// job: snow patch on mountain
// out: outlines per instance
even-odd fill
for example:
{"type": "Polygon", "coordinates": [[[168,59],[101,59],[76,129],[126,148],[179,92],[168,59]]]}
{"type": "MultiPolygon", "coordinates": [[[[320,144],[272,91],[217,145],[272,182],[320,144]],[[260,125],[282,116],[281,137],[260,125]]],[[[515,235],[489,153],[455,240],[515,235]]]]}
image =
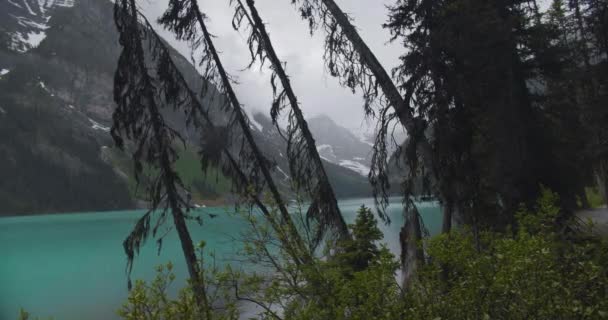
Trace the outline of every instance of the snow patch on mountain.
{"type": "Polygon", "coordinates": [[[56,7],[73,7],[74,5],[74,1],[76,0],[38,0],[38,4],[41,12],[44,13],[49,9],[56,7]]]}
{"type": "Polygon", "coordinates": [[[370,168],[359,162],[350,160],[340,160],[338,165],[345,167],[354,171],[364,176],[368,175],[370,171],[370,168]]]}
{"type": "Polygon", "coordinates": [[[323,158],[331,162],[335,162],[337,158],[334,151],[332,146],[328,144],[323,144],[318,146],[317,147],[317,151],[320,155],[323,158]]]}
{"type": "MultiPolygon", "coordinates": [[[[50,27],[48,25],[44,23],[40,23],[27,18],[21,17],[19,17],[11,15],[11,16],[17,20],[18,24],[24,27],[39,30],[46,30],[50,27]]],[[[49,18],[45,19],[48,20],[48,19],[49,18]]]]}
{"type": "Polygon", "coordinates": [[[318,115],[308,120],[309,127],[317,143],[317,150],[321,158],[335,164],[353,171],[364,176],[369,173],[371,145],[369,132],[363,126],[355,130],[350,130],[335,123],[332,119],[325,115],[318,115]]]}
{"type": "Polygon", "coordinates": [[[49,89],[43,81],[39,81],[38,84],[40,87],[52,97],[56,96],[49,90],[49,89]]]}
{"type": "Polygon", "coordinates": [[[38,46],[46,37],[46,31],[49,27],[48,23],[51,18],[53,9],[60,7],[74,7],[74,0],[19,0],[7,0],[14,8],[7,14],[10,18],[15,19],[20,28],[9,33],[9,48],[14,51],[24,53],[38,46]]]}
{"type": "Polygon", "coordinates": [[[263,131],[263,126],[252,117],[250,117],[249,120],[251,125],[253,125],[253,127],[259,131],[263,131]]]}
{"type": "Polygon", "coordinates": [[[363,163],[366,163],[366,159],[362,157],[355,157],[351,160],[339,159],[336,155],[332,146],[327,144],[317,146],[317,150],[321,158],[327,161],[341,166],[352,170],[366,177],[370,170],[370,168],[363,163]]]}
{"type": "Polygon", "coordinates": [[[317,146],[317,151],[323,151],[327,150],[333,153],[333,149],[331,145],[325,144],[317,146]]]}
{"type": "Polygon", "coordinates": [[[101,124],[95,121],[90,118],[87,119],[91,122],[92,126],[90,127],[94,130],[100,130],[106,132],[110,132],[111,127],[104,126],[101,124]]]}
{"type": "Polygon", "coordinates": [[[23,7],[19,4],[17,3],[13,0],[7,0],[8,2],[9,3],[16,7],[23,9],[23,7]]]}
{"type": "Polygon", "coordinates": [[[0,78],[5,75],[9,73],[11,71],[7,69],[1,69],[0,72],[0,78]]]}
{"type": "Polygon", "coordinates": [[[28,1],[26,0],[22,0],[29,13],[29,14],[33,15],[37,15],[32,9],[28,3],[28,1]]]}
{"type": "Polygon", "coordinates": [[[252,111],[244,108],[246,114],[249,121],[249,122],[251,129],[256,129],[261,132],[262,132],[264,128],[263,125],[256,121],[254,115],[252,111]]]}
{"type": "Polygon", "coordinates": [[[34,30],[36,31],[24,32],[15,32],[10,35],[10,43],[9,48],[20,53],[24,53],[32,49],[37,47],[46,37],[46,33],[41,30],[34,30]]]}
{"type": "Polygon", "coordinates": [[[46,33],[41,31],[39,32],[34,31],[27,33],[25,39],[20,40],[31,48],[36,48],[46,37],[46,33]]]}
{"type": "Polygon", "coordinates": [[[369,133],[362,131],[357,131],[351,130],[354,134],[359,140],[360,141],[365,144],[373,147],[374,144],[370,141],[370,137],[369,133]]]}
{"type": "Polygon", "coordinates": [[[282,170],[280,166],[276,166],[277,170],[284,175],[285,179],[286,180],[290,179],[290,176],[282,170]]]}

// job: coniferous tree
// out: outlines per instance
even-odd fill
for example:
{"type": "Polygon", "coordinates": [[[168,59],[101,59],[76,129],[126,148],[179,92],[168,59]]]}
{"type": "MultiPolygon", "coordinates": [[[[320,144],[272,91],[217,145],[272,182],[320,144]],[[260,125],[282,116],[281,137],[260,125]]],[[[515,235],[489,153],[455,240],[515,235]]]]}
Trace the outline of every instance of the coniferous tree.
{"type": "Polygon", "coordinates": [[[595,170],[597,181],[604,193],[605,199],[608,199],[608,130],[606,124],[608,119],[608,3],[604,0],[578,0],[572,4],[577,15],[580,38],[583,42],[580,46],[582,55],[589,57],[589,63],[586,67],[585,74],[590,81],[588,85],[591,89],[585,97],[585,124],[589,129],[589,136],[590,140],[589,151],[595,170]]]}
{"type": "MultiPolygon", "coordinates": [[[[127,1],[127,8],[117,6],[125,4],[119,2],[116,6],[116,20],[124,39],[134,40],[125,45],[125,52],[131,52],[132,48],[139,50],[137,43],[144,42],[147,52],[142,47],[141,54],[123,54],[118,67],[116,81],[117,100],[119,107],[115,115],[113,135],[119,146],[123,146],[123,137],[134,140],[138,147],[134,154],[137,178],[143,173],[145,164],[157,168],[161,172],[158,178],[153,179],[154,185],[150,187],[151,210],[140,219],[124,244],[129,260],[129,271],[132,265],[135,254],[151,233],[156,236],[157,232],[166,221],[166,216],[169,211],[175,216],[182,217],[182,222],[191,217],[187,212],[191,206],[185,195],[189,193],[171,166],[178,156],[174,144],[178,141],[185,143],[178,132],[172,129],[165,121],[161,110],[171,105],[174,111],[184,111],[187,125],[193,126],[201,136],[201,158],[202,170],[206,170],[209,165],[220,166],[224,174],[231,178],[236,192],[242,195],[259,208],[278,235],[283,234],[282,240],[295,262],[302,258],[303,253],[292,246],[290,235],[285,235],[284,229],[259,198],[261,187],[256,175],[257,170],[255,166],[244,166],[248,159],[238,161],[231,153],[225,128],[215,126],[207,108],[201,102],[205,97],[200,97],[192,91],[178,68],[173,62],[170,51],[146,19],[127,1]],[[160,136],[166,134],[167,145],[158,146],[159,150],[166,147],[170,165],[165,164],[162,152],[158,159],[154,158],[158,151],[152,143],[156,132],[150,119],[157,121],[162,127],[160,136]],[[138,22],[137,38],[131,39],[133,29],[123,27],[123,19],[131,19],[134,13],[138,22]],[[150,90],[150,95],[145,102],[153,101],[147,107],[132,98],[141,96],[140,91],[134,90],[150,90]],[[152,218],[156,209],[163,204],[165,205],[159,218],[152,224],[152,218]],[[175,187],[164,188],[167,179],[173,179],[175,187]],[[147,110],[155,116],[148,116],[147,110]],[[142,126],[150,130],[140,130],[142,126]],[[118,102],[118,93],[122,94],[118,102]],[[144,60],[136,60],[143,56],[144,60]]],[[[195,252],[186,227],[177,225],[184,252],[195,262],[188,261],[199,307],[207,314],[210,309],[207,300],[203,277],[195,278],[192,274],[201,274],[195,256],[190,256],[186,252],[195,252]]],[[[203,93],[209,94],[209,88],[205,83],[203,93]]],[[[163,237],[157,239],[160,251],[163,237]]],[[[240,152],[241,157],[247,152],[240,152]]],[[[176,218],[176,224],[181,221],[176,218]]],[[[133,24],[126,25],[132,28],[133,24]]]]}
{"type": "Polygon", "coordinates": [[[378,248],[377,242],[383,239],[383,234],[377,226],[377,222],[371,210],[362,205],[358,210],[356,220],[350,227],[352,231],[352,239],[346,240],[343,244],[344,250],[338,256],[338,262],[345,267],[351,269],[356,272],[365,270],[379,258],[382,248],[378,248]]]}
{"type": "Polygon", "coordinates": [[[236,0],[235,5],[235,14],[232,25],[238,30],[244,20],[248,24],[250,31],[248,43],[252,58],[251,66],[256,60],[263,64],[267,58],[270,62],[272,71],[271,82],[273,89],[274,99],[270,113],[274,123],[278,126],[278,119],[284,108],[289,107],[287,134],[287,154],[290,166],[291,175],[297,188],[296,192],[303,191],[311,197],[311,203],[307,213],[307,218],[316,222],[318,231],[315,236],[315,242],[319,242],[326,233],[327,228],[331,228],[343,239],[349,238],[348,229],[338,206],[337,200],[316,147],[316,145],[285,70],[284,64],[279,59],[272,45],[268,32],[252,0],[246,0],[248,5],[251,15],[240,0],[236,0]],[[280,80],[281,91],[275,82],[276,77],[280,80]]]}
{"type": "MultiPolygon", "coordinates": [[[[416,97],[418,111],[427,117],[433,128],[433,145],[435,156],[447,178],[440,179],[440,185],[452,181],[456,182],[456,205],[465,223],[480,227],[500,228],[514,222],[514,214],[521,203],[530,205],[537,196],[540,183],[556,189],[564,185],[564,176],[554,176],[552,169],[560,167],[547,149],[558,144],[545,135],[545,130],[555,129],[555,124],[547,121],[547,98],[555,91],[548,86],[549,81],[561,72],[562,64],[554,44],[555,37],[550,26],[545,23],[535,1],[514,2],[506,1],[489,3],[482,1],[417,1],[398,1],[391,9],[391,16],[388,25],[395,37],[402,39],[409,52],[402,57],[402,64],[396,71],[408,94],[416,97]]],[[[574,193],[563,192],[563,201],[572,207],[574,193]]],[[[560,113],[561,120],[570,119],[577,126],[576,116],[560,113]]]]}
{"type": "MultiPolygon", "coordinates": [[[[206,81],[205,87],[214,84],[227,100],[224,107],[230,109],[232,117],[230,126],[238,126],[242,135],[242,148],[247,148],[246,157],[242,154],[240,158],[247,162],[254,163],[254,167],[260,172],[263,180],[270,193],[275,204],[279,211],[281,220],[276,225],[282,229],[279,234],[284,234],[283,240],[293,253],[291,258],[301,263],[310,263],[313,259],[288,212],[287,207],[271,175],[270,162],[266,159],[257,145],[251,132],[249,122],[233,89],[231,78],[225,70],[205,23],[205,18],[196,1],[188,0],[171,0],[167,9],[159,21],[166,28],[174,32],[178,39],[190,42],[193,50],[202,48],[202,55],[199,65],[204,68],[203,77],[206,81]]],[[[203,93],[209,91],[204,88],[203,93]]],[[[241,149],[241,153],[245,150],[241,149]]]]}
{"type": "MultiPolygon", "coordinates": [[[[387,136],[392,122],[397,119],[408,133],[410,137],[406,152],[409,169],[408,179],[402,183],[405,223],[400,234],[404,280],[406,284],[418,265],[424,261],[423,254],[418,246],[423,232],[419,214],[412,199],[414,192],[414,179],[422,172],[427,171],[434,175],[437,166],[433,159],[431,147],[425,134],[426,121],[414,113],[410,107],[412,96],[402,96],[399,90],[377,58],[359,35],[349,16],[332,0],[292,0],[299,10],[303,19],[308,21],[311,32],[320,28],[325,34],[325,51],[324,56],[325,64],[331,75],[338,78],[342,84],[354,91],[358,88],[362,90],[365,102],[364,107],[366,115],[375,117],[378,123],[372,159],[372,166],[369,176],[373,189],[377,207],[383,219],[390,221],[384,214],[384,210],[388,204],[389,175],[388,166],[387,136]]],[[[434,193],[444,204],[446,194],[441,190],[433,188],[434,193]]]]}
{"type": "MultiPolygon", "coordinates": [[[[186,211],[190,205],[184,195],[185,187],[173,166],[178,156],[174,145],[183,141],[179,133],[170,127],[164,120],[159,103],[158,91],[146,65],[146,54],[144,50],[143,35],[135,0],[121,0],[115,2],[114,8],[115,20],[120,36],[120,43],[123,48],[119,60],[115,76],[114,97],[117,107],[113,117],[114,122],[111,133],[116,143],[120,148],[124,147],[123,135],[135,142],[136,148],[133,157],[136,177],[138,181],[143,172],[144,163],[159,171],[150,187],[151,209],[138,222],[135,228],[124,244],[129,259],[128,268],[131,269],[134,252],[149,233],[151,216],[155,210],[161,208],[161,216],[153,228],[155,234],[158,227],[166,220],[166,216],[169,211],[179,237],[188,270],[201,314],[210,310],[204,282],[195,252],[194,245],[186,224],[186,211]]],[[[167,96],[168,102],[175,107],[179,107],[179,97],[167,96]]]]}
{"type": "Polygon", "coordinates": [[[568,83],[572,81],[569,90],[570,94],[565,101],[573,101],[571,107],[578,115],[580,129],[577,135],[579,145],[583,146],[580,153],[583,158],[580,162],[590,164],[584,168],[578,168],[577,172],[582,172],[585,179],[585,185],[593,184],[591,176],[595,175],[597,183],[605,195],[607,178],[606,173],[606,167],[608,133],[604,124],[608,118],[608,110],[606,106],[606,81],[607,61],[605,41],[605,32],[607,23],[606,16],[607,5],[605,1],[592,1],[572,0],[565,3],[554,1],[548,13],[549,19],[557,28],[561,36],[558,43],[563,50],[566,61],[565,71],[560,77],[556,77],[552,82],[568,83]]]}
{"type": "MultiPolygon", "coordinates": [[[[271,211],[260,198],[263,186],[258,176],[256,167],[251,165],[247,154],[247,150],[242,147],[238,150],[240,157],[240,162],[232,153],[228,135],[228,129],[215,125],[210,115],[210,110],[201,103],[204,96],[199,97],[193,91],[173,61],[169,50],[147,20],[142,18],[145,22],[146,30],[151,36],[152,48],[158,67],[158,72],[162,81],[161,85],[167,100],[179,97],[181,106],[185,109],[186,117],[186,124],[194,126],[197,131],[201,133],[201,141],[200,150],[202,170],[206,171],[210,165],[221,168],[223,174],[231,178],[234,191],[251,204],[259,208],[273,228],[280,234],[282,230],[277,220],[272,217],[271,211]]],[[[291,256],[296,257],[300,255],[292,247],[291,256]]],[[[203,81],[205,87],[201,92],[209,93],[208,85],[203,81]]],[[[285,234],[282,240],[288,239],[285,234]]],[[[285,243],[286,247],[290,248],[289,244],[285,243]]],[[[239,131],[232,134],[238,135],[239,131]]],[[[213,110],[221,113],[221,110],[213,110]]]]}

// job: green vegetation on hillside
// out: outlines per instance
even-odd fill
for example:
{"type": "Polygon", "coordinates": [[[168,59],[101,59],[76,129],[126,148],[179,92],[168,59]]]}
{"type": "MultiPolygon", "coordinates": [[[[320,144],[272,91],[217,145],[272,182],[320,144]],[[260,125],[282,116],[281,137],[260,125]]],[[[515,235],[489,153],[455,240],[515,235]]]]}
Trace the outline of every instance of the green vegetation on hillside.
{"type": "MultiPolygon", "coordinates": [[[[190,188],[193,200],[198,203],[208,201],[223,201],[222,197],[231,193],[231,182],[216,167],[210,166],[205,173],[201,168],[199,157],[193,149],[189,148],[180,148],[179,158],[175,163],[175,169],[183,181],[186,186],[190,188]]],[[[142,176],[142,183],[138,184],[135,178],[132,161],[125,153],[115,148],[111,148],[108,152],[112,165],[126,175],[129,191],[133,198],[145,200],[146,194],[145,186],[146,184],[146,177],[152,173],[149,168],[145,170],[142,176]]]]}

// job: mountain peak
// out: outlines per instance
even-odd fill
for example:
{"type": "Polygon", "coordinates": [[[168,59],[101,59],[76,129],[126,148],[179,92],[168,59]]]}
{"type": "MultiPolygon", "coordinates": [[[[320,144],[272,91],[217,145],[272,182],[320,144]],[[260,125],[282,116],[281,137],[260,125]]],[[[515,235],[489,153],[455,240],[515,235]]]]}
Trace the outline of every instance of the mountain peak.
{"type": "Polygon", "coordinates": [[[339,125],[327,115],[319,114],[309,119],[308,124],[317,144],[317,149],[321,157],[326,160],[333,163],[352,170],[364,176],[369,173],[370,157],[371,146],[362,140],[349,130],[339,125]]]}
{"type": "Polygon", "coordinates": [[[338,126],[334,120],[327,115],[325,114],[317,114],[309,119],[309,122],[326,123],[332,125],[338,126]]]}

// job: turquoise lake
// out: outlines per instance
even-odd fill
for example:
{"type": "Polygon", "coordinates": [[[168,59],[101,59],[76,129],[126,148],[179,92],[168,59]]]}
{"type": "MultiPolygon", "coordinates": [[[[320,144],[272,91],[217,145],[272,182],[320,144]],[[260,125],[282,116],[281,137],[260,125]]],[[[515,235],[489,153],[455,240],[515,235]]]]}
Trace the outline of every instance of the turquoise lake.
{"type": "MultiPolygon", "coordinates": [[[[127,296],[126,258],[122,246],[123,241],[143,211],[122,211],[0,218],[0,320],[16,319],[20,308],[44,319],[51,317],[56,320],[118,320],[116,313],[127,296]]],[[[231,208],[203,208],[196,212],[205,219],[202,226],[194,222],[188,223],[195,244],[204,239],[207,243],[207,250],[214,251],[218,261],[239,266],[240,236],[247,227],[239,216],[227,214],[231,208]],[[217,214],[216,218],[209,218],[208,213],[217,214]]],[[[148,280],[154,278],[154,266],[170,261],[174,262],[177,278],[175,286],[180,287],[187,275],[180,246],[175,232],[171,231],[165,239],[160,254],[154,241],[150,240],[142,249],[134,264],[132,278],[148,280]]],[[[387,211],[392,220],[390,226],[380,222],[380,227],[385,234],[385,241],[394,253],[398,253],[398,234],[403,222],[402,209],[399,200],[395,199],[387,211]]],[[[417,204],[426,227],[432,235],[441,229],[441,214],[437,203],[425,202],[417,204]]],[[[373,199],[353,199],[340,201],[340,206],[348,223],[353,222],[357,209],[363,204],[373,208],[373,199]]]]}

